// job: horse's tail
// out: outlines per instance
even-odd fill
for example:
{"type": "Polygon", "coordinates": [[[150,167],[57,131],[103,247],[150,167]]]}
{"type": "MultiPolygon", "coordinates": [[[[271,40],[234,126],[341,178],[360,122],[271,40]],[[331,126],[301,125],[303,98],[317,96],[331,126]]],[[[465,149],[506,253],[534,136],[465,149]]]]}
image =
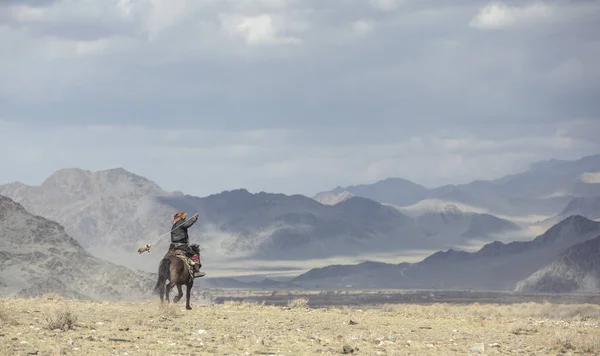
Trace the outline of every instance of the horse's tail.
{"type": "Polygon", "coordinates": [[[163,294],[160,292],[164,291],[165,285],[165,283],[170,274],[170,267],[171,261],[168,259],[162,259],[159,265],[158,278],[157,282],[154,288],[155,293],[163,294]]]}

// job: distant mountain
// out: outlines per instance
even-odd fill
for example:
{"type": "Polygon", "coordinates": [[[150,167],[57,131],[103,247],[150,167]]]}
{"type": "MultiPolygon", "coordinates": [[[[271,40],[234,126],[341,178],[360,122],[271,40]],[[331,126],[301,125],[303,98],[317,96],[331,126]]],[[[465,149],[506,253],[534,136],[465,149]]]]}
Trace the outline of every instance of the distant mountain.
{"type": "Polygon", "coordinates": [[[525,278],[553,260],[569,247],[588,240],[600,234],[600,224],[580,216],[571,216],[552,227],[547,232],[531,241],[517,241],[506,244],[497,241],[485,245],[479,251],[471,253],[452,249],[438,252],[417,263],[411,264],[404,263],[397,265],[390,264],[380,265],[374,270],[368,266],[357,266],[341,268],[337,265],[309,271],[293,280],[294,285],[308,287],[318,285],[322,287],[341,287],[348,284],[358,288],[407,288],[512,290],[517,282],[525,278]]]}
{"type": "Polygon", "coordinates": [[[518,216],[539,215],[551,216],[557,214],[572,198],[590,196],[600,196],[600,184],[586,181],[584,175],[600,171],[600,155],[592,155],[573,161],[553,160],[534,163],[526,172],[508,175],[494,180],[478,180],[467,184],[447,185],[432,189],[398,178],[391,178],[372,184],[347,187],[339,187],[329,192],[322,192],[313,198],[325,203],[330,200],[336,201],[330,197],[346,190],[353,195],[369,198],[377,201],[402,207],[412,206],[430,200],[441,201],[444,205],[450,203],[472,207],[480,212],[486,212],[496,215],[518,216]]]}
{"type": "Polygon", "coordinates": [[[312,258],[324,258],[340,255],[398,250],[409,248],[429,248],[436,245],[436,241],[426,238],[417,227],[414,220],[391,207],[387,207],[369,199],[354,197],[333,206],[323,205],[302,195],[286,195],[261,192],[255,195],[243,189],[216,194],[203,198],[189,196],[179,197],[161,197],[158,201],[168,206],[180,206],[191,212],[199,212],[199,234],[206,236],[219,236],[218,248],[222,254],[230,256],[245,256],[245,258],[292,260],[312,258]]]}
{"type": "Polygon", "coordinates": [[[404,179],[398,178],[390,178],[371,184],[367,184],[345,187],[338,187],[331,191],[319,193],[313,198],[324,204],[334,204],[344,200],[351,196],[357,196],[366,198],[381,202],[402,206],[411,205],[428,197],[428,189],[422,186],[404,179]]]}
{"type": "Polygon", "coordinates": [[[335,205],[350,198],[354,196],[350,191],[344,190],[339,193],[335,190],[331,192],[325,192],[319,193],[313,197],[314,199],[322,204],[327,205],[335,205]]]}
{"type": "Polygon", "coordinates": [[[0,195],[0,278],[3,282],[0,286],[0,295],[4,297],[14,295],[29,297],[39,296],[45,293],[54,292],[68,297],[100,299],[107,300],[147,298],[155,280],[150,274],[130,270],[99,259],[89,254],[71,237],[66,233],[64,228],[57,223],[29,213],[21,205],[6,197],[0,195]]]}
{"type": "Polygon", "coordinates": [[[578,292],[596,293],[600,292],[600,236],[593,239],[580,243],[569,248],[560,254],[554,261],[538,270],[523,280],[518,282],[515,288],[516,291],[525,292],[559,293],[578,292]]]}
{"type": "Polygon", "coordinates": [[[24,206],[28,211],[64,225],[68,234],[76,238],[84,248],[133,248],[146,242],[150,237],[159,236],[170,230],[170,221],[174,212],[169,208],[156,203],[155,196],[170,195],[153,182],[120,168],[96,172],[92,172],[74,168],[58,170],[49,177],[39,186],[29,186],[19,183],[14,183],[0,186],[0,194],[9,197],[24,206]]]}
{"type": "Polygon", "coordinates": [[[483,214],[464,212],[453,204],[449,204],[439,211],[429,211],[416,218],[418,226],[424,231],[427,236],[440,236],[440,239],[447,238],[453,236],[458,238],[453,241],[446,241],[451,244],[463,242],[469,239],[488,240],[498,234],[503,234],[517,231],[521,229],[515,224],[509,221],[487,214],[483,214]]]}
{"type": "Polygon", "coordinates": [[[570,215],[580,215],[592,220],[600,220],[600,196],[595,196],[593,197],[580,197],[572,199],[562,211],[554,217],[546,219],[538,223],[541,226],[547,226],[552,225],[570,215]]]}

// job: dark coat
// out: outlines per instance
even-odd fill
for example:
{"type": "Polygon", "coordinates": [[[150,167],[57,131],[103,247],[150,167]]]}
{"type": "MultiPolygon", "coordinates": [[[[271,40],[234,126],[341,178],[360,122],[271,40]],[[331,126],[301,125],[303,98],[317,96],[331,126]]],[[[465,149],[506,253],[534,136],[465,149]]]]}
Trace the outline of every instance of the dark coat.
{"type": "Polygon", "coordinates": [[[186,221],[182,220],[177,221],[173,226],[171,233],[171,242],[176,243],[181,243],[188,244],[189,242],[188,230],[199,218],[195,216],[190,219],[186,221]]]}

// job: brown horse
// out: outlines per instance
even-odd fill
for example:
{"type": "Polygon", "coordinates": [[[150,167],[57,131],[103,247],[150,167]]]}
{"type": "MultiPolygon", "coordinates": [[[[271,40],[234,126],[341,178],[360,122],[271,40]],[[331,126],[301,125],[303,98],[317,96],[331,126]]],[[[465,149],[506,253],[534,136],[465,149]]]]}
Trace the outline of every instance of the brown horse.
{"type": "MultiPolygon", "coordinates": [[[[164,303],[164,298],[166,294],[167,303],[170,303],[169,294],[171,289],[176,286],[179,294],[173,298],[173,302],[176,303],[183,297],[182,285],[186,285],[186,309],[191,311],[190,301],[191,289],[194,283],[194,279],[190,272],[189,267],[180,256],[179,258],[174,251],[169,251],[164,257],[159,264],[158,279],[154,289],[160,296],[161,304],[164,303]],[[168,280],[170,282],[165,285],[168,280]]],[[[193,248],[197,246],[192,246],[193,248]]]]}

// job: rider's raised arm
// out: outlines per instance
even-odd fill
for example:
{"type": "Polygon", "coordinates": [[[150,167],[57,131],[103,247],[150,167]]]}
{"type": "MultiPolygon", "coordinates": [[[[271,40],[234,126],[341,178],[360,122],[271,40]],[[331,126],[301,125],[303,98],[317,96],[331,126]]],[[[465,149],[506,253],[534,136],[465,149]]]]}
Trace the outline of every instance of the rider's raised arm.
{"type": "Polygon", "coordinates": [[[194,215],[193,217],[186,221],[182,224],[183,227],[188,228],[192,226],[198,219],[198,216],[194,215]]]}

